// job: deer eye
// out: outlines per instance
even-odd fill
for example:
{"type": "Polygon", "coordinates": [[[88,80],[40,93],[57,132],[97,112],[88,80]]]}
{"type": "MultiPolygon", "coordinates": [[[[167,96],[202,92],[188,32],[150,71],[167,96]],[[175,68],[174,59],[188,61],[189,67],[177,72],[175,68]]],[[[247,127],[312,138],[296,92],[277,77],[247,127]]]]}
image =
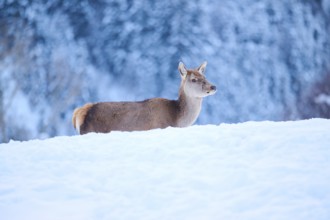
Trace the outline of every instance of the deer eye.
{"type": "Polygon", "coordinates": [[[195,79],[190,80],[193,82],[197,82],[197,80],[195,79]]]}

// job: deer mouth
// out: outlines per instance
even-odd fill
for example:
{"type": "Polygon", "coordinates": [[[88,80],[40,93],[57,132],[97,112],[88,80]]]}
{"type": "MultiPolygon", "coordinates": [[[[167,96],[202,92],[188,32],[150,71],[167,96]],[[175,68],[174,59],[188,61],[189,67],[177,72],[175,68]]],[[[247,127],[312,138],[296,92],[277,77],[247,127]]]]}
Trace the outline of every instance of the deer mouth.
{"type": "Polygon", "coordinates": [[[216,90],[212,90],[205,92],[209,95],[212,95],[216,93],[216,90]]]}

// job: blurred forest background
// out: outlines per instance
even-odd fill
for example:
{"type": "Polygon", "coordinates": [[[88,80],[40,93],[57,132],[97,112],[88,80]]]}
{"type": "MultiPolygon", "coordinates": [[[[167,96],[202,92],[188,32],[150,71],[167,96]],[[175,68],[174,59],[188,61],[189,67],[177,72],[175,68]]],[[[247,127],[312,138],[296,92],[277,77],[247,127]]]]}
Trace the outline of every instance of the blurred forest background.
{"type": "Polygon", "coordinates": [[[134,101],[159,96],[171,99],[176,99],[180,82],[180,77],[177,68],[179,61],[183,61],[188,67],[198,67],[205,59],[208,63],[206,72],[208,79],[218,87],[216,95],[206,98],[197,124],[213,124],[241,122],[251,120],[294,120],[315,117],[330,118],[330,0],[221,0],[170,0],[166,1],[156,0],[49,0],[45,1],[31,0],[0,0],[0,143],[11,139],[22,140],[74,134],[71,119],[74,108],[88,102],[129,100],[134,101]]]}

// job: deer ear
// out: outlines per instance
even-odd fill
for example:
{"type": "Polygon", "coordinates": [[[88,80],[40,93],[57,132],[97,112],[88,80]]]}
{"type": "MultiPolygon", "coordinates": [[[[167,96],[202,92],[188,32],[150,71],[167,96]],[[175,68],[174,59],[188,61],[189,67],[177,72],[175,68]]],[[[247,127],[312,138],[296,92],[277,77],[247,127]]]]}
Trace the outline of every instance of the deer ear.
{"type": "Polygon", "coordinates": [[[180,62],[178,68],[179,71],[182,77],[185,78],[187,74],[187,70],[185,66],[182,62],[180,62]]]}
{"type": "Polygon", "coordinates": [[[200,65],[200,67],[198,67],[199,74],[200,73],[204,75],[207,63],[208,62],[204,61],[203,64],[200,65]]]}

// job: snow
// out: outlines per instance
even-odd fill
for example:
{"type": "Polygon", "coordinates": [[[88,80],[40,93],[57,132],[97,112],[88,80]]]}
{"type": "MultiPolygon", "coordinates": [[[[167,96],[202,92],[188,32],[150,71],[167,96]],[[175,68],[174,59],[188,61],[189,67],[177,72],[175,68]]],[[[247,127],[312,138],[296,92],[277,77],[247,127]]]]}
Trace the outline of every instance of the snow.
{"type": "Polygon", "coordinates": [[[319,95],[315,98],[315,102],[318,104],[325,104],[330,106],[330,96],[325,94],[321,94],[319,95]]]}
{"type": "Polygon", "coordinates": [[[83,136],[57,137],[45,140],[35,140],[24,142],[12,141],[6,144],[0,144],[0,220],[40,219],[119,220],[177,219],[182,220],[250,219],[257,220],[273,219],[279,220],[305,219],[330,220],[330,120],[322,119],[312,119],[303,121],[287,122],[249,122],[238,124],[229,124],[194,126],[182,129],[176,128],[158,129],[145,132],[115,132],[108,134],[88,134],[83,136]]]}

